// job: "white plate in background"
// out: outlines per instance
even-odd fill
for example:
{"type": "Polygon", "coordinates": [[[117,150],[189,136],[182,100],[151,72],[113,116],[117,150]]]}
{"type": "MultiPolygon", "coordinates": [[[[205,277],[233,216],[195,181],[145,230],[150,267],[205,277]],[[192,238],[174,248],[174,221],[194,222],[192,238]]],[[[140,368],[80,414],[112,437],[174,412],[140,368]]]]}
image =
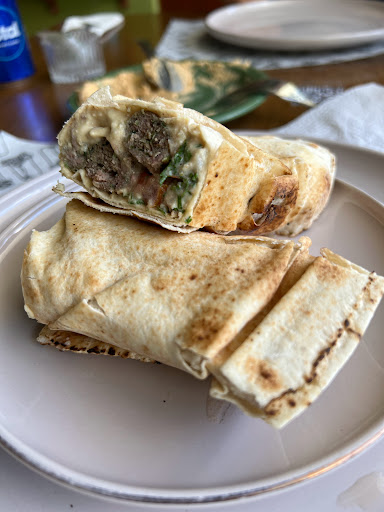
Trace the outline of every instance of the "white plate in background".
{"type": "MultiPolygon", "coordinates": [[[[101,356],[62,353],[50,347],[43,347],[34,342],[39,327],[24,314],[19,278],[22,256],[32,228],[47,229],[63,215],[65,200],[50,191],[58,175],[35,180],[35,199],[25,208],[21,201],[0,217],[0,351],[0,438],[2,445],[23,462],[56,481],[93,493],[139,502],[178,502],[188,503],[226,500],[263,493],[310,479],[345,462],[378,439],[384,432],[384,404],[381,397],[384,384],[383,303],[377,312],[363,340],[350,360],[324,393],[308,410],[279,432],[260,420],[249,418],[233,406],[227,409],[208,399],[208,384],[172,368],[101,356]]],[[[328,207],[307,234],[313,238],[312,254],[318,254],[320,246],[326,246],[355,262],[384,275],[384,207],[369,196],[338,181],[328,207]]],[[[359,178],[369,193],[384,191],[383,157],[375,153],[330,143],[327,145],[338,155],[338,176],[359,184],[359,178]]]]}
{"type": "Polygon", "coordinates": [[[377,1],[365,0],[264,0],[220,8],[210,13],[205,20],[208,32],[214,37],[225,42],[249,48],[285,51],[306,51],[342,48],[371,43],[384,38],[384,4],[377,1]]]}

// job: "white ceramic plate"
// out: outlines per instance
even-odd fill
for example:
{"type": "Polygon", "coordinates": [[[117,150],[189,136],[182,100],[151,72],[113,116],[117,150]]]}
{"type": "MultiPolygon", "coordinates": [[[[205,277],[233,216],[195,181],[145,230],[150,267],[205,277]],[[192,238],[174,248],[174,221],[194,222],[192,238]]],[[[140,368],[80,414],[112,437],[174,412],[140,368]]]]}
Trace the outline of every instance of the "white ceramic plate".
{"type": "Polygon", "coordinates": [[[380,2],[368,0],[265,0],[220,8],[210,13],[206,19],[206,26],[210,34],[216,38],[225,42],[250,48],[289,51],[323,50],[347,47],[374,42],[384,38],[384,5],[380,2]]]}
{"type": "MultiPolygon", "coordinates": [[[[381,396],[384,383],[383,305],[379,309],[358,349],[329,387],[309,409],[280,432],[261,421],[247,417],[236,408],[208,399],[208,384],[172,368],[103,356],[62,353],[50,347],[39,346],[34,340],[40,328],[24,314],[19,276],[23,252],[32,228],[47,229],[63,215],[65,200],[53,194],[51,188],[58,178],[57,172],[35,180],[0,200],[0,438],[2,445],[23,462],[54,480],[88,492],[139,502],[202,503],[263,494],[310,479],[343,463],[373,443],[384,433],[384,403],[381,396]]],[[[384,275],[384,207],[368,195],[340,181],[336,185],[329,206],[308,234],[313,238],[312,254],[318,254],[320,246],[326,246],[361,265],[384,275]]],[[[329,143],[329,147],[338,155],[339,176],[362,184],[367,192],[384,191],[383,156],[329,143]]]]}

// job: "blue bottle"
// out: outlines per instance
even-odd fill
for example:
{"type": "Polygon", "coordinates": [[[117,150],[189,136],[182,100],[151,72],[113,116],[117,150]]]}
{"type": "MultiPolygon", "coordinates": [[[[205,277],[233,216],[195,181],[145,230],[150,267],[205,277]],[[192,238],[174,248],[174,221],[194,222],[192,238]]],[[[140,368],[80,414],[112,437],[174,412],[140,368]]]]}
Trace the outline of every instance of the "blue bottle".
{"type": "Polygon", "coordinates": [[[16,3],[12,0],[0,0],[0,83],[5,83],[26,78],[35,72],[28,44],[28,42],[16,3]]]}

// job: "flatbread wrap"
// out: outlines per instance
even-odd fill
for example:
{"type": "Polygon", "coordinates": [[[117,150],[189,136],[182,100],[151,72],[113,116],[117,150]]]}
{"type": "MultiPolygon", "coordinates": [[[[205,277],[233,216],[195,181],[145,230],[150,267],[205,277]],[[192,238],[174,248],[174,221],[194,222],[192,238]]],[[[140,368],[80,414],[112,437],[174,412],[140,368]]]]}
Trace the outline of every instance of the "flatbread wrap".
{"type": "Polygon", "coordinates": [[[65,216],[47,232],[34,231],[25,253],[21,277],[26,311],[28,315],[53,330],[72,331],[184,370],[199,378],[208,376],[207,363],[232,340],[248,321],[266,305],[276,291],[288,268],[301,249],[301,243],[250,236],[229,237],[206,232],[179,234],[129,217],[99,212],[73,199],[67,206],[65,216]]]}
{"type": "Polygon", "coordinates": [[[357,347],[384,293],[384,278],[366,270],[324,248],[321,256],[315,258],[306,251],[302,251],[292,264],[273,299],[253,324],[253,331],[244,339],[226,347],[210,366],[211,372],[215,375],[210,392],[212,397],[233,402],[251,416],[260,417],[277,428],[281,428],[308,407],[331,382],[357,347]]]}
{"type": "Polygon", "coordinates": [[[335,157],[328,149],[313,142],[298,139],[290,140],[274,136],[244,137],[264,151],[278,158],[292,171],[293,175],[297,177],[299,185],[296,202],[292,206],[283,224],[276,230],[277,234],[284,236],[295,236],[304,230],[308,229],[319,216],[324,209],[329,199],[334,184],[336,167],[335,157]]]}
{"type": "Polygon", "coordinates": [[[45,325],[38,338],[39,343],[54,345],[57,349],[96,354],[117,355],[146,362],[158,361],[183,370],[200,379],[213,375],[210,392],[213,397],[233,402],[249,414],[263,419],[277,428],[284,426],[310,405],[329,384],[356,348],[375,311],[384,292],[384,278],[366,270],[325,249],[318,258],[309,254],[310,238],[302,237],[298,242],[250,236],[226,236],[200,231],[188,234],[178,234],[129,217],[99,212],[73,199],[67,206],[65,216],[47,232],[33,232],[24,256],[21,277],[26,313],[45,325]]]}
{"type": "MultiPolygon", "coordinates": [[[[159,98],[152,102],[118,96],[112,97],[108,88],[103,88],[91,96],[75,113],[65,125],[58,136],[62,174],[82,186],[87,191],[68,194],[97,209],[132,216],[151,221],[171,230],[187,232],[203,228],[220,233],[227,233],[239,229],[261,234],[274,231],[285,222],[286,217],[295,203],[298,189],[298,179],[287,166],[277,158],[263,151],[250,142],[237,136],[218,123],[193,110],[184,108],[181,104],[159,98]]],[[[59,186],[56,191],[66,194],[59,186]]]]}

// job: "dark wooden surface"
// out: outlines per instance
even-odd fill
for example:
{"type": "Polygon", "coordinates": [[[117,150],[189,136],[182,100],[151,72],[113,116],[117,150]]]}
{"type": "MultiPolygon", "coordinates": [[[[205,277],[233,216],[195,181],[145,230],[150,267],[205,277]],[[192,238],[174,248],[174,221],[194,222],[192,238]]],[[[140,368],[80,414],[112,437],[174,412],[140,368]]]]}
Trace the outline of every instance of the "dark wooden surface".
{"type": "MultiPolygon", "coordinates": [[[[0,86],[0,103],[1,107],[0,128],[16,136],[32,140],[47,141],[54,141],[63,124],[70,115],[67,105],[68,98],[75,88],[77,84],[56,85],[50,82],[44,59],[37,38],[32,38],[31,45],[36,71],[34,76],[22,82],[0,86]]],[[[309,67],[269,71],[270,76],[293,81],[298,85],[341,87],[346,89],[352,86],[369,82],[384,84],[384,55],[346,63],[309,67]]],[[[155,45],[160,38],[163,31],[172,14],[164,12],[160,15],[139,15],[127,17],[124,28],[104,45],[107,71],[141,62],[145,56],[134,41],[140,38],[147,38],[155,45]]],[[[294,106],[277,98],[269,97],[261,107],[239,119],[231,121],[226,125],[231,129],[249,129],[258,130],[275,128],[288,122],[302,113],[306,108],[294,106]]]]}

